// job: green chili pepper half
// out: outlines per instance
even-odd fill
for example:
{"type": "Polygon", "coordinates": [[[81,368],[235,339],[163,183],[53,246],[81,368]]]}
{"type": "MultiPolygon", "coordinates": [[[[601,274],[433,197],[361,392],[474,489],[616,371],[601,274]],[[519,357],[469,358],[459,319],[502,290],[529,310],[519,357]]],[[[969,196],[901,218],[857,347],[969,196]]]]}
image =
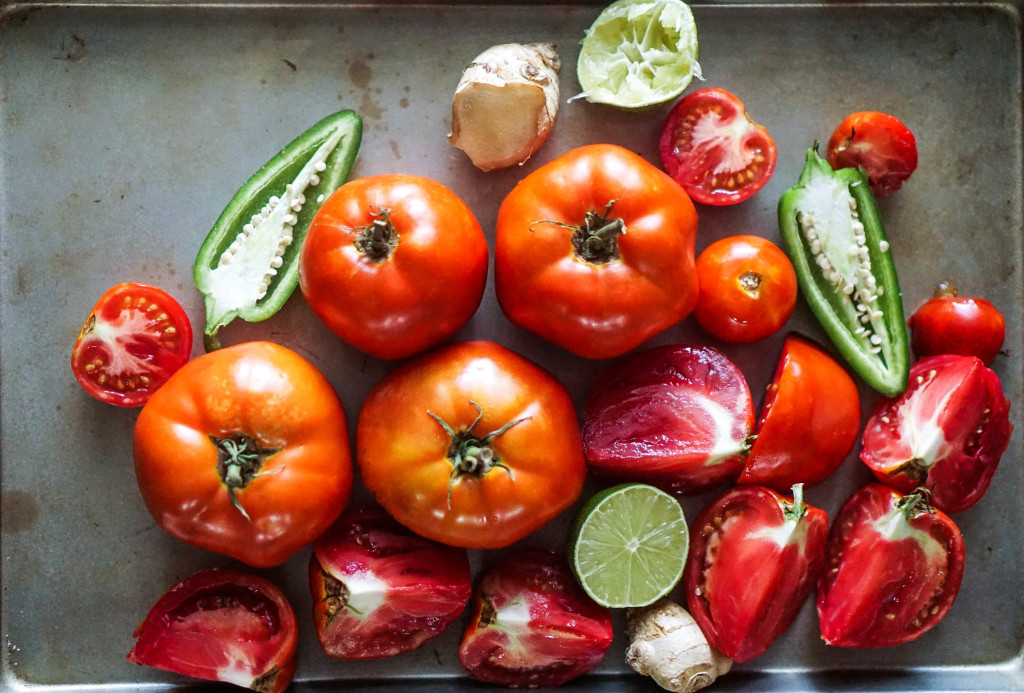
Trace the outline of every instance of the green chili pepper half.
{"type": "Polygon", "coordinates": [[[826,333],[853,370],[871,387],[887,396],[894,396],[906,389],[910,362],[909,339],[897,275],[875,200],[869,188],[866,175],[860,169],[846,168],[835,171],[812,148],[808,151],[805,165],[797,183],[782,196],[779,205],[779,220],[782,236],[794,265],[801,291],[826,333]]]}
{"type": "Polygon", "coordinates": [[[361,144],[362,120],[352,110],[345,110],[326,117],[301,134],[271,159],[239,189],[220,216],[200,248],[193,270],[194,283],[204,295],[206,314],[204,341],[207,350],[219,348],[218,331],[237,317],[250,322],[266,320],[281,308],[298,283],[298,259],[302,241],[314,216],[326,199],[347,180],[361,144]]]}

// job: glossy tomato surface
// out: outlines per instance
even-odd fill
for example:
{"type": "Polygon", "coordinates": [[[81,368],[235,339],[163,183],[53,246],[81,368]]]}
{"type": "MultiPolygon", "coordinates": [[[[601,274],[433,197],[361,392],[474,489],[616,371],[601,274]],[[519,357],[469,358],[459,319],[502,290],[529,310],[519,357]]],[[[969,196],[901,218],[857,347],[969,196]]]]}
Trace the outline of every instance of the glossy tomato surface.
{"type": "Polygon", "coordinates": [[[738,367],[719,351],[705,346],[666,345],[643,350],[612,363],[594,379],[583,413],[583,438],[588,467],[598,475],[626,481],[643,481],[675,493],[698,492],[736,479],[743,467],[743,457],[754,422],[753,404],[747,382],[738,367]]]}
{"type": "Polygon", "coordinates": [[[940,622],[948,613],[959,591],[963,576],[965,552],[963,536],[953,521],[943,512],[928,505],[923,496],[916,494],[906,496],[882,484],[872,483],[856,491],[838,513],[831,529],[826,552],[826,566],[817,588],[817,607],[822,637],[827,644],[842,647],[865,648],[892,646],[913,641],[940,622]]]}
{"type": "Polygon", "coordinates": [[[943,283],[934,295],[913,313],[908,322],[911,333],[913,351],[918,358],[942,354],[954,354],[975,356],[990,366],[1001,351],[1004,342],[1006,329],[1004,315],[990,302],[981,298],[959,296],[955,286],[943,283]]]}
{"type": "Polygon", "coordinates": [[[762,486],[736,486],[719,495],[700,514],[691,529],[691,546],[684,573],[684,584],[689,610],[711,645],[736,662],[745,662],[763,654],[795,619],[823,570],[829,518],[824,511],[803,502],[801,493],[785,496],[762,486]]]}
{"type": "Polygon", "coordinates": [[[212,569],[196,573],[167,591],[155,604],[135,632],[136,643],[127,657],[132,662],[206,680],[226,682],[265,693],[283,693],[291,682],[296,668],[297,622],[292,608],[283,592],[268,580],[258,576],[231,570],[212,569]]]}
{"type": "Polygon", "coordinates": [[[134,455],[136,474],[143,499],[158,525],[177,538],[205,549],[222,553],[258,567],[277,566],[322,533],[338,517],[348,499],[353,480],[345,412],[331,385],[315,367],[290,349],[268,342],[247,342],[199,356],[180,370],[154,395],[140,413],[134,430],[134,455]]]}
{"type": "Polygon", "coordinates": [[[1013,428],[1009,420],[1009,401],[1005,396],[998,376],[974,356],[940,355],[919,360],[911,369],[908,388],[899,397],[880,399],[865,427],[861,457],[879,480],[905,493],[923,485],[931,491],[930,504],[949,513],[957,513],[975,505],[986,492],[1009,441],[1013,428]]]}
{"type": "Polygon", "coordinates": [[[559,686],[593,669],[603,658],[613,639],[611,612],[590,599],[578,585],[565,560],[560,554],[542,550],[523,550],[506,556],[482,575],[473,597],[469,618],[459,649],[460,663],[473,678],[488,683],[518,688],[559,686]]]}
{"type": "Polygon", "coordinates": [[[321,646],[329,656],[347,660],[384,658],[415,649],[439,636],[464,610],[472,591],[469,560],[466,550],[440,544],[414,534],[377,506],[348,510],[315,542],[309,568],[314,623],[321,646]]]}
{"type": "Polygon", "coordinates": [[[828,141],[827,159],[832,169],[851,168],[862,168],[867,174],[871,190],[875,196],[885,196],[897,191],[916,169],[918,162],[918,154],[915,137],[906,125],[893,115],[875,111],[864,111],[851,114],[841,122],[828,141]]]}
{"type": "Polygon", "coordinates": [[[589,145],[572,150],[528,175],[509,193],[500,206],[496,227],[495,282],[499,304],[511,322],[585,358],[603,359],[621,355],[686,317],[697,303],[697,281],[694,269],[694,243],[698,217],[687,194],[661,171],[634,153],[614,145],[589,145]]]}
{"type": "Polygon", "coordinates": [[[787,255],[777,245],[762,237],[750,235],[740,235],[723,238],[710,244],[697,256],[696,267],[700,291],[694,316],[703,329],[716,338],[731,343],[747,343],[757,341],[777,332],[789,319],[796,305],[797,285],[795,270],[787,255]]]}
{"type": "Polygon", "coordinates": [[[383,378],[365,399],[358,418],[356,448],[362,481],[378,502],[402,524],[425,537],[451,545],[472,548],[497,548],[509,545],[542,526],[573,504],[581,492],[586,473],[575,406],[566,388],[549,373],[520,355],[492,342],[478,341],[445,345],[409,361],[383,378]]]}
{"type": "Polygon", "coordinates": [[[695,201],[710,205],[730,205],[749,199],[766,184],[773,174],[777,160],[777,149],[774,141],[765,128],[752,120],[739,99],[728,91],[715,87],[706,87],[692,92],[680,100],[670,112],[662,128],[659,144],[660,157],[665,170],[680,184],[695,201]]]}
{"type": "Polygon", "coordinates": [[[794,333],[787,336],[772,380],[766,390],[755,432],[739,483],[766,485],[782,493],[798,482],[809,486],[822,482],[836,470],[852,450],[860,430],[861,412],[859,393],[856,384],[845,368],[820,346],[807,338],[794,333]]]}
{"type": "Polygon", "coordinates": [[[82,326],[73,348],[71,359],[73,373],[85,391],[100,401],[126,407],[142,406],[169,377],[189,360],[192,350],[192,327],[186,313],[174,298],[159,288],[139,283],[121,283],[110,288],[100,297],[82,326]]]}
{"type": "Polygon", "coordinates": [[[470,209],[453,191],[433,179],[403,174],[385,174],[358,178],[343,185],[321,206],[307,233],[299,260],[299,283],[304,296],[314,313],[340,338],[367,353],[385,360],[409,357],[451,337],[473,316],[482,298],[487,276],[488,248],[482,229],[470,209]]]}

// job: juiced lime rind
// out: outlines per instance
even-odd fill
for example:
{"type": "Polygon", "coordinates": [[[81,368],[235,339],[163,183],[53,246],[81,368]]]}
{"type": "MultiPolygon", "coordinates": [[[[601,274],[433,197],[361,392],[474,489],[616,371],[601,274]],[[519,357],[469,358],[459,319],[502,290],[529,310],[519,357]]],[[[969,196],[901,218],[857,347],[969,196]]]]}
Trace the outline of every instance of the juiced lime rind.
{"type": "Polygon", "coordinates": [[[569,557],[571,565],[582,587],[595,602],[610,608],[647,606],[669,593],[681,578],[689,547],[689,539],[685,515],[678,501],[668,493],[645,484],[629,483],[605,489],[587,501],[577,517],[570,533],[569,557]]]}
{"type": "Polygon", "coordinates": [[[626,108],[638,108],[664,103],[680,95],[695,77],[701,78],[700,66],[697,62],[698,46],[696,25],[690,7],[681,0],[618,0],[603,10],[585,34],[577,64],[577,77],[587,101],[608,104],[626,108]]]}

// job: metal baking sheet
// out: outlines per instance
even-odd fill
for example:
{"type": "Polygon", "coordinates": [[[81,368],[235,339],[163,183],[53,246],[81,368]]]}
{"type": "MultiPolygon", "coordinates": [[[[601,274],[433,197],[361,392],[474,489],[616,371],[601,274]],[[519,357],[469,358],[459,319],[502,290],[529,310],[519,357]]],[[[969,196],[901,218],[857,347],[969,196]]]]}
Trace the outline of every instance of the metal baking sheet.
{"type": "MultiPolygon", "coordinates": [[[[116,691],[211,687],[125,661],[133,629],[162,591],[197,569],[233,565],[230,560],[177,542],[154,526],[136,490],[129,439],[137,412],[110,408],[84,395],[72,377],[67,358],[81,322],[98,296],[116,281],[145,281],[170,290],[201,326],[203,302],[191,283],[191,265],[201,240],[237,187],[279,147],[328,112],[353,107],[365,120],[365,137],[353,176],[404,171],[440,179],[468,202],[492,240],[497,206],[519,177],[574,146],[601,141],[623,144],[657,163],[656,140],[667,106],[636,113],[566,99],[579,91],[574,68],[579,39],[604,4],[143,3],[0,3],[0,467],[2,487],[0,685],[4,691],[116,691]],[[483,174],[447,143],[450,99],[462,68],[483,48],[506,41],[554,41],[563,57],[561,112],[549,143],[522,168],[483,174]]],[[[906,187],[880,203],[910,311],[926,299],[940,279],[954,279],[965,292],[990,298],[1008,317],[1007,354],[995,364],[1010,400],[1016,432],[988,494],[978,506],[955,517],[967,538],[968,556],[962,591],[947,620],[916,642],[887,650],[851,651],[824,646],[810,600],[792,628],[764,655],[713,684],[719,691],[1023,691],[1024,599],[1024,457],[1022,211],[1021,2],[764,3],[694,2],[705,83],[730,89],[773,134],[781,152],[775,177],[755,198],[729,209],[700,208],[698,250],[717,238],[743,231],[779,241],[775,212],[778,197],[797,179],[807,147],[856,109],[899,114],[919,138],[920,166],[906,187]]],[[[261,571],[286,589],[302,624],[297,690],[481,690],[461,673],[456,654],[460,627],[417,652],[374,663],[343,663],[327,659],[315,642],[305,577],[308,549],[278,569],[261,571]]],[[[343,397],[351,423],[368,388],[392,367],[345,346],[318,323],[298,292],[278,315],[263,324],[233,324],[222,334],[226,343],[269,338],[299,350],[326,373],[343,397]]],[[[489,285],[481,310],[457,337],[498,340],[558,373],[580,403],[600,363],[583,362],[513,327],[503,318],[489,285]]],[[[657,686],[625,669],[620,614],[617,639],[600,667],[568,690],[653,691],[657,686]]],[[[758,400],[782,346],[778,335],[752,346],[723,348],[743,369],[758,400]]],[[[869,474],[853,453],[834,478],[808,491],[808,500],[832,513],[869,474]]],[[[654,339],[654,343],[708,341],[690,319],[654,339]]],[[[529,541],[557,546],[565,533],[569,512],[529,541]]],[[[802,302],[788,327],[825,339],[802,302]]],[[[711,497],[704,494],[683,501],[690,519],[711,497]]],[[[492,562],[499,552],[473,553],[474,568],[492,562]]],[[[862,389],[866,410],[875,397],[862,389]]]]}

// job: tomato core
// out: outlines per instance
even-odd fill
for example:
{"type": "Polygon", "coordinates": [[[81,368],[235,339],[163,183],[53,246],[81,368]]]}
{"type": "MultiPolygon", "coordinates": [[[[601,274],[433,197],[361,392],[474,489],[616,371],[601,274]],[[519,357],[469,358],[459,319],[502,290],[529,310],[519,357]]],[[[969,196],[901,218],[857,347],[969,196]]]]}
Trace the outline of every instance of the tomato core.
{"type": "Polygon", "coordinates": [[[380,264],[386,261],[391,257],[398,245],[400,235],[390,218],[392,210],[385,208],[380,208],[372,215],[376,218],[373,223],[356,229],[357,233],[354,243],[357,250],[375,264],[380,264]]]}

